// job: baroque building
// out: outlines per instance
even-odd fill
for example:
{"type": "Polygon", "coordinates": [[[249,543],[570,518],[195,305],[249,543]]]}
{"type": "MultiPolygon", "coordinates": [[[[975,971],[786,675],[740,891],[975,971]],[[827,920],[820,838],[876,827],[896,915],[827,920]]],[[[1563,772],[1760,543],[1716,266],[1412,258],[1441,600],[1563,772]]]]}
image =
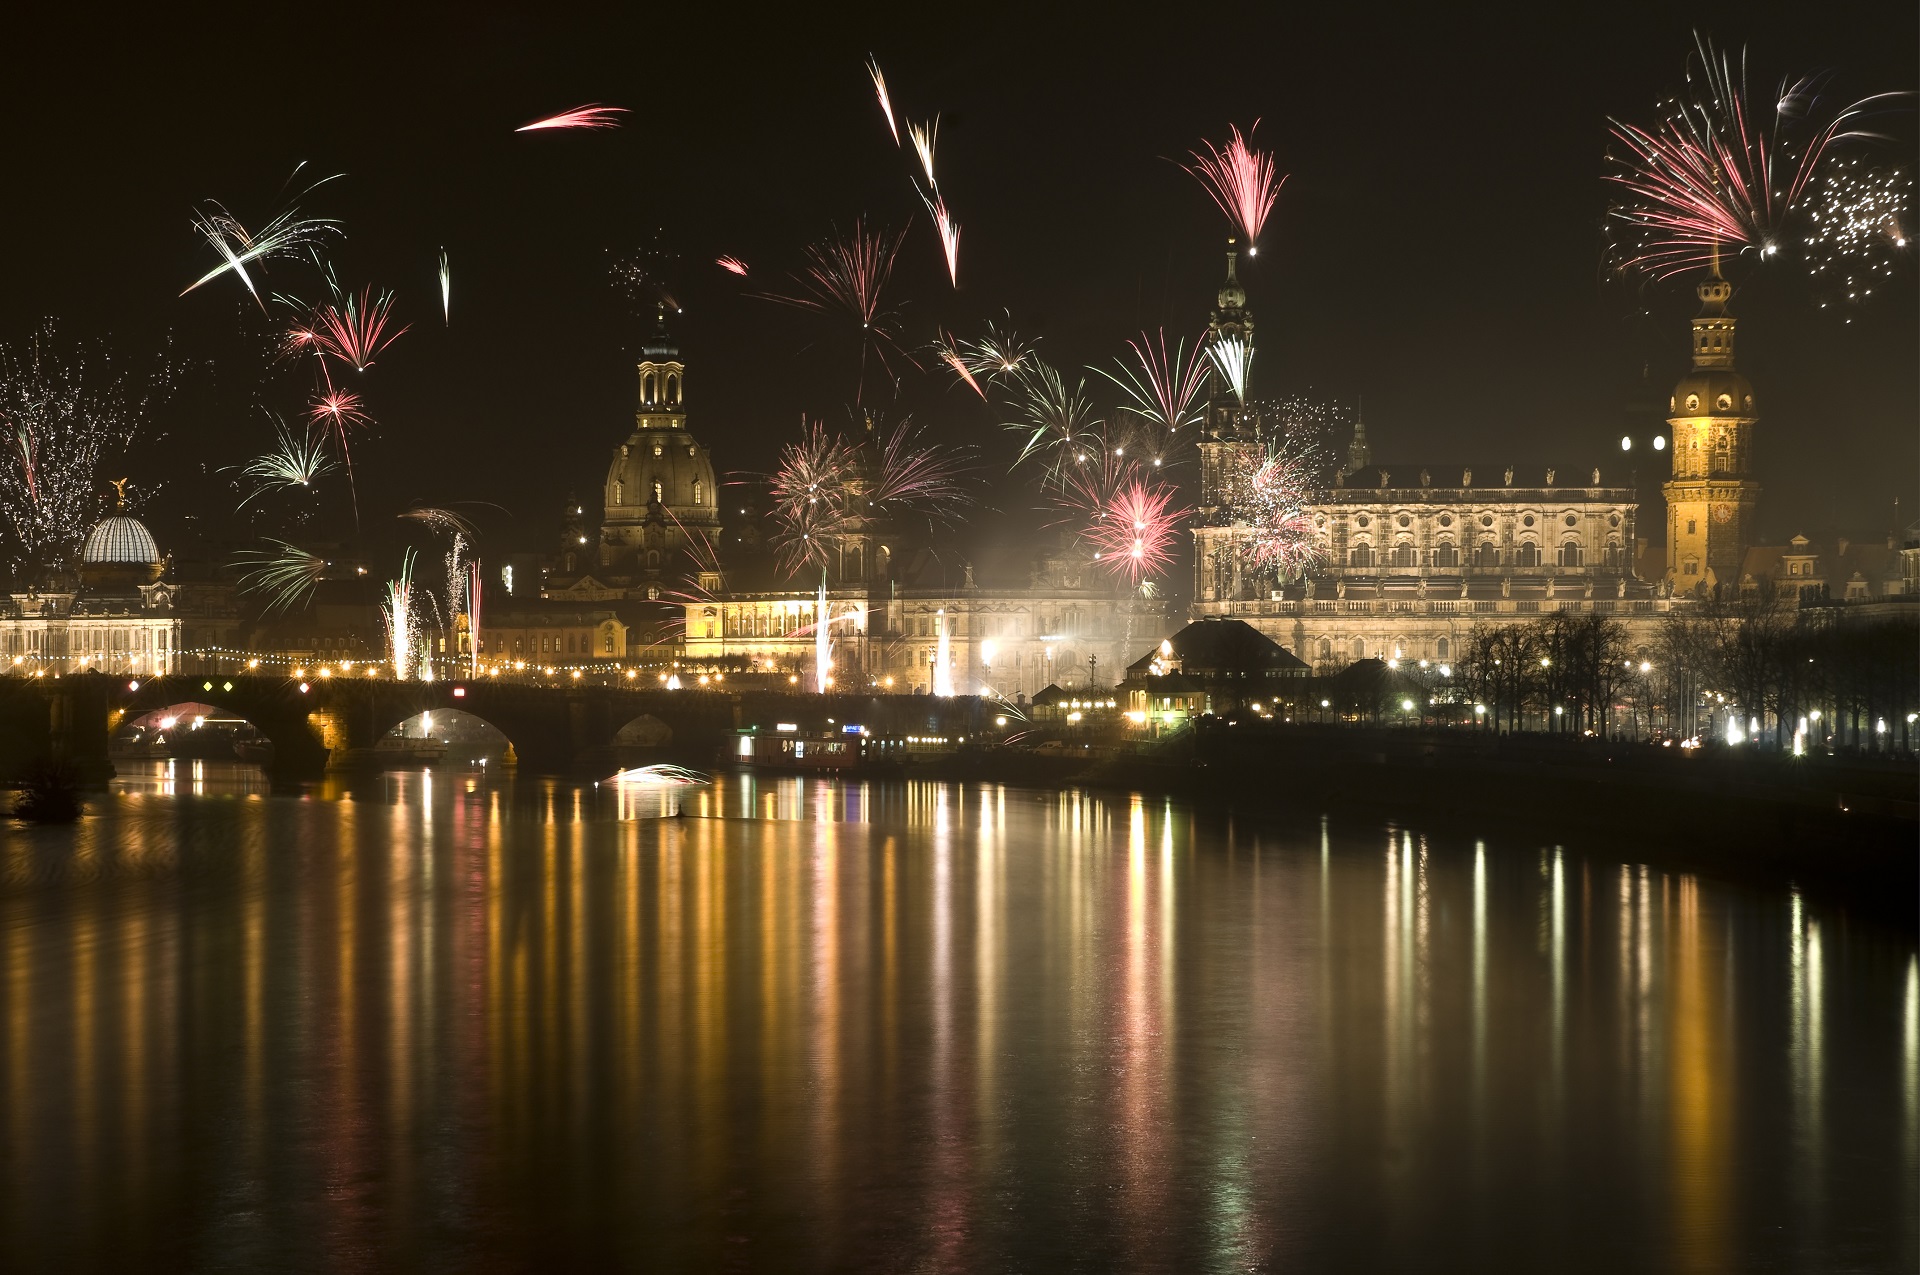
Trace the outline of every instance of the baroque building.
{"type": "MultiPolygon", "coordinates": [[[[1375,463],[1363,421],[1357,421],[1345,456],[1328,489],[1301,512],[1310,521],[1314,566],[1296,574],[1255,567],[1245,551],[1251,531],[1235,506],[1235,484],[1279,443],[1281,427],[1216,374],[1200,440],[1200,491],[1193,527],[1193,618],[1228,616],[1245,620],[1321,672],[1364,658],[1454,660],[1474,626],[1568,611],[1619,616],[1649,636],[1652,617],[1670,608],[1668,590],[1643,578],[1638,569],[1637,494],[1630,470],[1470,463],[1434,458],[1375,463]]],[[[1229,246],[1227,276],[1211,321],[1215,339],[1248,340],[1252,325],[1229,246]]]]}
{"type": "Polygon", "coordinates": [[[127,513],[122,497],[113,513],[88,529],[74,572],[61,572],[0,600],[0,670],[17,676],[60,676],[90,672],[154,677],[199,667],[206,653],[228,637],[235,626],[229,590],[215,585],[194,589],[166,579],[169,563],[144,523],[127,513]]]}

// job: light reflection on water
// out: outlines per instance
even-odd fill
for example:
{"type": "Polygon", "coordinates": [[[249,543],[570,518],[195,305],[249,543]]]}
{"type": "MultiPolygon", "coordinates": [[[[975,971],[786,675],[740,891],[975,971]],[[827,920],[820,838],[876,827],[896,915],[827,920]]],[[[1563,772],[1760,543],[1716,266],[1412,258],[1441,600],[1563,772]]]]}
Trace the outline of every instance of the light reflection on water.
{"type": "Polygon", "coordinates": [[[708,789],[501,783],[477,772],[404,773],[272,797],[244,769],[178,762],[172,774],[133,776],[78,827],[0,833],[1,1266],[322,1269],[1303,1269],[1433,1266],[1613,1271],[1913,1267],[1920,1143],[1920,965],[1911,939],[1804,900],[1575,853],[1309,820],[1282,828],[1200,814],[1164,799],[923,783],[872,784],[724,776],[708,789]]]}

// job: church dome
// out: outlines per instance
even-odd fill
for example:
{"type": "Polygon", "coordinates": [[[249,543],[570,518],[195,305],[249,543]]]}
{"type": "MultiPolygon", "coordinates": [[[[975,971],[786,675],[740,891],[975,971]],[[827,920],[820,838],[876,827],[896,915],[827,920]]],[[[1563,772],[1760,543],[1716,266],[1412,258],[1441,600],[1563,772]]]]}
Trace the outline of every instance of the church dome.
{"type": "Polygon", "coordinates": [[[1678,382],[1670,399],[1669,412],[1674,417],[1714,416],[1731,417],[1753,417],[1758,414],[1752,385],[1745,376],[1728,367],[1706,367],[1693,369],[1678,382]]]}
{"type": "Polygon", "coordinates": [[[97,522],[88,532],[82,551],[82,562],[87,565],[118,566],[148,566],[160,563],[161,557],[157,544],[148,529],[137,519],[120,513],[97,522]]]}
{"type": "Polygon", "coordinates": [[[609,469],[605,497],[606,518],[609,523],[641,521],[648,517],[655,502],[685,526],[713,526],[718,524],[718,497],[713,467],[708,453],[683,429],[653,429],[638,431],[616,452],[609,469]]]}

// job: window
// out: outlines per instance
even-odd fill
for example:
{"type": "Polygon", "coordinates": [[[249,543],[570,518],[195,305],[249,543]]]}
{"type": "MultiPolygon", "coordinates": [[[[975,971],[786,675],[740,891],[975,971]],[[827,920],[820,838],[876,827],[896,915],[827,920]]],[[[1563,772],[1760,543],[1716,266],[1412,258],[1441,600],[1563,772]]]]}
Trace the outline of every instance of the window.
{"type": "Polygon", "coordinates": [[[662,484],[658,479],[652,482],[652,500],[656,503],[663,503],[663,491],[662,484]]]}
{"type": "Polygon", "coordinates": [[[1402,541],[1394,546],[1392,553],[1391,565],[1398,568],[1410,568],[1416,566],[1418,561],[1417,551],[1412,543],[1408,541],[1402,541]]]}
{"type": "Polygon", "coordinates": [[[603,632],[603,654],[610,655],[614,654],[614,639],[611,630],[603,632]]]}
{"type": "Polygon", "coordinates": [[[1366,654],[1365,642],[1364,638],[1354,638],[1352,644],[1352,658],[1356,660],[1364,659],[1366,654]]]}
{"type": "Polygon", "coordinates": [[[1433,556],[1433,565],[1437,568],[1457,568],[1460,562],[1458,548],[1450,541],[1442,541],[1436,546],[1433,556]]]}
{"type": "Polygon", "coordinates": [[[1540,546],[1536,543],[1529,541],[1521,543],[1515,554],[1515,566],[1523,568],[1529,568],[1541,566],[1540,546]]]}
{"type": "Polygon", "coordinates": [[[1687,522],[1686,534],[1693,535],[1697,534],[1697,521],[1690,518],[1687,522]]]}
{"type": "Polygon", "coordinates": [[[1495,544],[1491,541],[1483,541],[1476,547],[1474,561],[1474,565],[1479,568],[1493,568],[1499,566],[1499,552],[1495,544]]]}
{"type": "Polygon", "coordinates": [[[1688,558],[1684,564],[1683,573],[1687,576],[1694,576],[1698,574],[1698,563],[1697,559],[1688,558]]]}
{"type": "Polygon", "coordinates": [[[692,482],[692,503],[696,505],[700,504],[702,499],[702,481],[697,479],[692,482]]]}
{"type": "Polygon", "coordinates": [[[1576,568],[1582,566],[1582,552],[1581,547],[1576,541],[1566,541],[1560,548],[1558,561],[1560,566],[1564,568],[1576,568]]]}
{"type": "Polygon", "coordinates": [[[1330,639],[1322,638],[1319,643],[1319,657],[1323,660],[1332,659],[1332,643],[1330,639]]]}
{"type": "Polygon", "coordinates": [[[1450,658],[1450,643],[1448,638],[1442,637],[1436,640],[1435,651],[1436,657],[1441,660],[1446,660],[1450,658]]]}
{"type": "Polygon", "coordinates": [[[1371,545],[1362,543],[1354,547],[1350,552],[1349,565],[1355,568],[1369,568],[1373,566],[1373,554],[1371,545]]]}

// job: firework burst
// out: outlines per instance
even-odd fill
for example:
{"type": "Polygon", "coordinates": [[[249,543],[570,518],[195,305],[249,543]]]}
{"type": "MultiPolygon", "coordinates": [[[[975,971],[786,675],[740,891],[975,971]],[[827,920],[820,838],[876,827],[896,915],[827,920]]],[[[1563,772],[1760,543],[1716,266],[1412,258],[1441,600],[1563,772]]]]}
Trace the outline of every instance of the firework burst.
{"type": "Polygon", "coordinates": [[[339,468],[326,451],[326,432],[315,433],[311,426],[297,435],[283,422],[276,421],[276,441],[273,449],[250,462],[241,472],[256,481],[256,487],[240,504],[241,509],[261,496],[271,492],[310,488],[322,476],[339,468]]]}
{"type": "Polygon", "coordinates": [[[1104,450],[1091,400],[1087,397],[1085,379],[1077,377],[1070,387],[1062,373],[1030,353],[1020,362],[1014,376],[1018,417],[1003,426],[1023,439],[1016,466],[1034,458],[1045,464],[1047,481],[1057,481],[1104,450]]]}
{"type": "Polygon", "coordinates": [[[784,446],[770,483],[775,528],[773,543],[782,569],[791,574],[806,566],[825,566],[833,548],[857,523],[858,515],[849,494],[858,477],[857,449],[829,432],[823,423],[815,420],[804,427],[801,441],[784,446]]]}
{"type": "Polygon", "coordinates": [[[4,422],[9,442],[0,471],[0,509],[13,533],[5,542],[5,551],[14,564],[56,569],[65,564],[80,545],[101,507],[102,467],[125,453],[145,426],[152,396],[165,390],[165,370],[141,386],[116,368],[108,350],[63,342],[52,323],[43,325],[25,344],[0,346],[0,422],[4,422]]]}
{"type": "Polygon", "coordinates": [[[856,400],[864,393],[868,353],[875,355],[890,378],[894,374],[887,352],[913,363],[895,342],[899,320],[885,305],[885,291],[905,233],[867,232],[863,221],[857,219],[851,236],[831,238],[808,247],[804,268],[794,277],[801,290],[791,294],[765,294],[768,300],[820,313],[857,329],[860,352],[860,385],[856,400]]]}
{"type": "Polygon", "coordinates": [[[289,339],[290,347],[310,349],[362,372],[372,365],[376,357],[409,329],[406,325],[389,331],[393,294],[385,291],[375,298],[369,286],[358,297],[348,294],[315,311],[310,322],[294,329],[289,339]]]}
{"type": "Polygon", "coordinates": [[[1139,449],[1157,463],[1169,457],[1182,441],[1181,430],[1203,418],[1198,404],[1208,362],[1199,355],[1205,340],[1196,342],[1195,354],[1188,356],[1182,339],[1170,353],[1166,348],[1163,329],[1153,338],[1142,332],[1140,339],[1127,342],[1134,355],[1133,363],[1122,362],[1120,374],[1101,372],[1129,395],[1128,417],[1144,426],[1129,445],[1139,449]]]}
{"type": "Polygon", "coordinates": [[[1814,181],[1809,211],[1811,226],[1806,243],[1810,274],[1826,293],[1844,294],[1847,301],[1860,301],[1872,295],[1875,287],[1892,277],[1895,260],[1908,249],[1913,221],[1913,192],[1911,180],[1900,170],[1875,170],[1856,157],[1833,161],[1814,181]]]}
{"type": "Polygon", "coordinates": [[[286,541],[266,537],[263,543],[272,547],[267,549],[244,551],[236,556],[236,565],[243,567],[238,582],[241,591],[263,595],[265,614],[279,614],[306,605],[327,565],[325,559],[286,541]]]}
{"type": "Polygon", "coordinates": [[[867,64],[879,104],[896,145],[900,144],[899,131],[884,77],[876,59],[870,55],[867,64]]]}
{"type": "Polygon", "coordinates": [[[1244,406],[1246,402],[1251,364],[1254,352],[1250,341],[1243,335],[1236,333],[1224,333],[1207,344],[1207,356],[1234,394],[1237,402],[1244,406]]]}
{"type": "Polygon", "coordinates": [[[722,256],[716,259],[716,263],[720,268],[740,277],[746,277],[748,273],[748,267],[738,259],[732,256],[722,256]]]}
{"type": "Polygon", "coordinates": [[[1161,572],[1170,565],[1186,510],[1174,508],[1175,490],[1167,484],[1153,484],[1134,477],[1123,484],[1101,507],[1100,513],[1084,535],[1094,552],[1095,561],[1103,568],[1137,586],[1147,577],[1161,572]]]}
{"type": "Polygon", "coordinates": [[[1247,527],[1247,535],[1238,545],[1243,562],[1257,570],[1267,570],[1283,576],[1300,576],[1322,561],[1322,547],[1314,529],[1310,509],[1319,494],[1317,475],[1322,466],[1318,450],[1311,445],[1284,439],[1271,450],[1253,444],[1239,449],[1238,467],[1229,484],[1230,502],[1234,521],[1247,527]]]}
{"type": "MultiPolygon", "coordinates": [[[[188,286],[180,295],[186,295],[225,273],[234,272],[264,311],[265,304],[246,268],[249,263],[265,264],[269,259],[316,247],[328,234],[340,234],[336,220],[300,217],[297,208],[290,208],[275,217],[257,233],[251,232],[216,201],[194,215],[193,227],[218,254],[221,263],[188,286]]],[[[306,194],[332,177],[308,187],[306,194]]]]}
{"type": "Polygon", "coordinates": [[[515,132],[570,129],[601,129],[618,127],[620,122],[617,117],[626,113],[626,108],[592,104],[572,109],[519,127],[515,132]]]}
{"type": "Polygon", "coordinates": [[[1885,94],[1855,102],[1828,116],[1822,110],[1818,77],[1783,82],[1772,104],[1755,103],[1748,89],[1744,54],[1736,71],[1733,58],[1697,37],[1695,57],[1689,61],[1687,94],[1666,104],[1662,121],[1650,129],[1611,119],[1617,150],[1608,157],[1616,169],[1606,177],[1619,190],[1607,223],[1614,237],[1610,253],[1617,269],[1662,279],[1717,264],[1722,253],[1752,253],[1763,261],[1800,244],[1806,234],[1817,176],[1835,148],[1877,136],[1857,127],[1866,113],[1897,95],[1885,94]]]}
{"type": "Polygon", "coordinates": [[[1257,239],[1287,177],[1277,173],[1272,154],[1255,150],[1235,126],[1230,126],[1230,139],[1224,148],[1203,140],[1204,151],[1192,151],[1193,165],[1183,167],[1200,182],[1238,231],[1244,236],[1250,256],[1257,255],[1257,239]]]}

